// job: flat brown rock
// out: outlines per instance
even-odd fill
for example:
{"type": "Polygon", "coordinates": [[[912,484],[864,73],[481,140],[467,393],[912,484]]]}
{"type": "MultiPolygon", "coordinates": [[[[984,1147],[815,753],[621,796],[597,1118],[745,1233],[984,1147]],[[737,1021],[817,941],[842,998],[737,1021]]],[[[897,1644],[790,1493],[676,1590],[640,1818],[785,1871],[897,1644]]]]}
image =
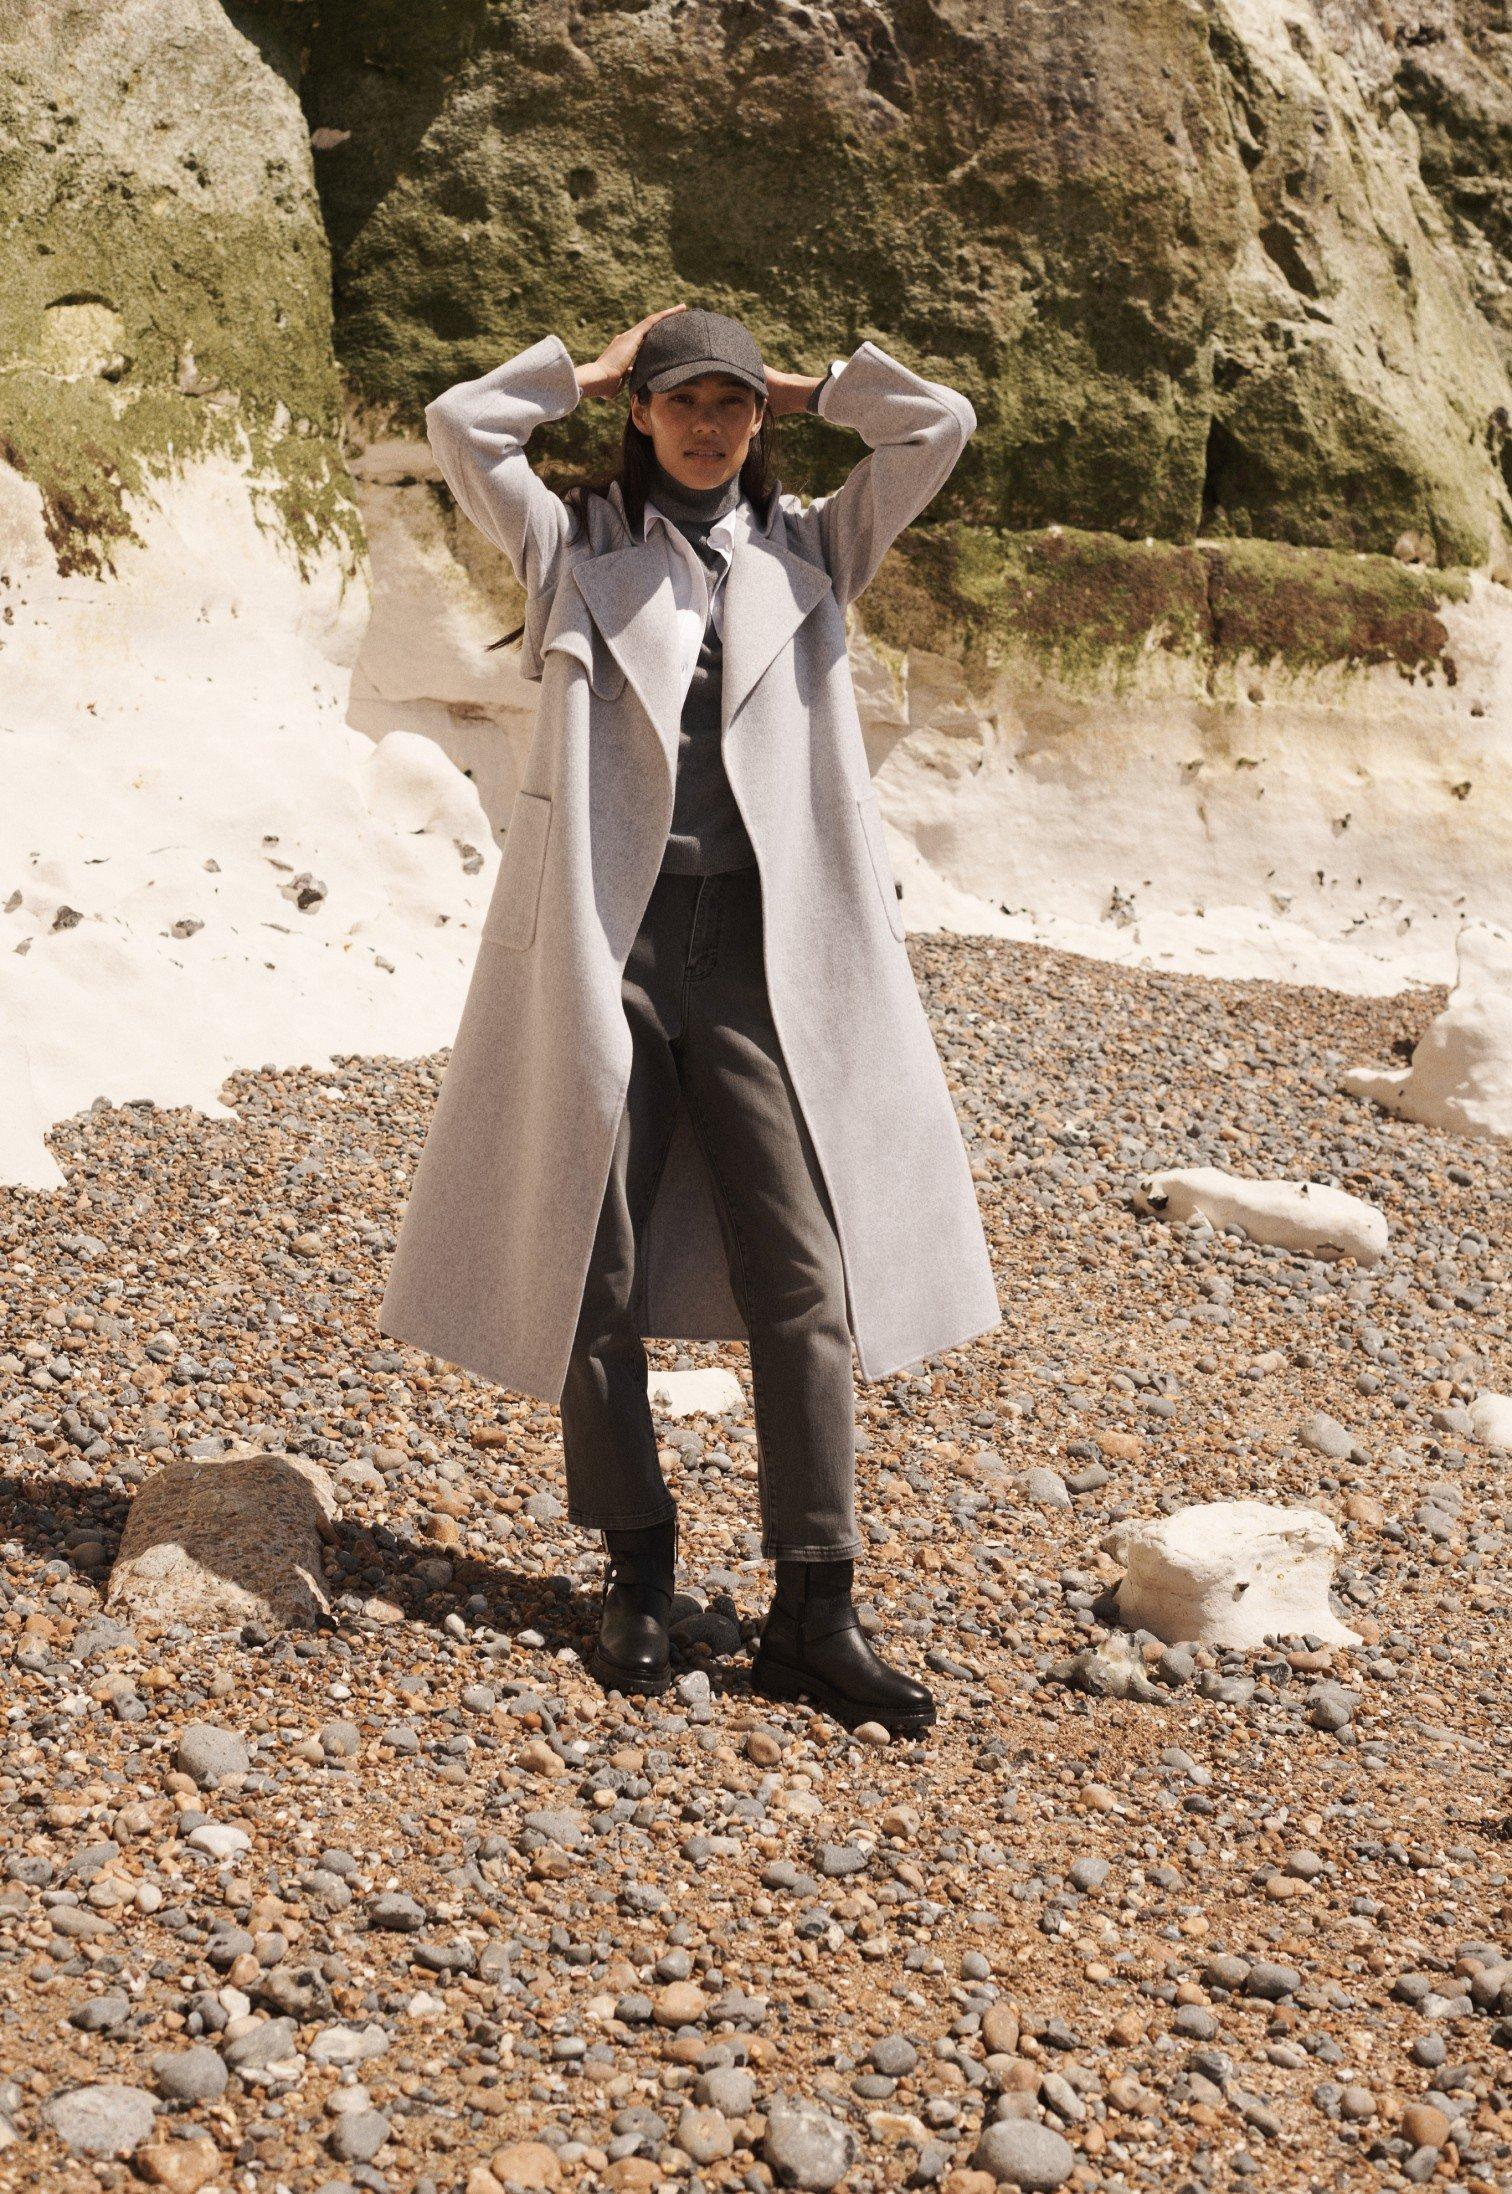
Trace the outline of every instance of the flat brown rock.
{"type": "Polygon", "coordinates": [[[243,1448],[215,1458],[174,1460],[145,1481],[132,1503],[107,1591],[107,1607],[131,1620],[145,1616],[203,1627],[227,1627],[253,1621],[276,1626],[311,1627],[328,1609],[321,1568],[321,1543],[338,1508],[330,1478],[319,1464],[286,1453],[243,1448]]]}

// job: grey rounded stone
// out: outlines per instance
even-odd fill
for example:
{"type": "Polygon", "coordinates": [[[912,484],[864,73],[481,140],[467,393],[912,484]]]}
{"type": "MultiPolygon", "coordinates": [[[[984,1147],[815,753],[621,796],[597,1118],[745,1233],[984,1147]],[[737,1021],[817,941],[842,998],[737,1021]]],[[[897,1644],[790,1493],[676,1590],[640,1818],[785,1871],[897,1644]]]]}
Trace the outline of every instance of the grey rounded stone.
{"type": "Polygon", "coordinates": [[[1348,1459],[1353,1452],[1355,1445],[1354,1437],[1345,1426],[1325,1412],[1318,1411],[1310,1415],[1299,1428],[1299,1436],[1306,1445],[1327,1458],[1339,1460],[1348,1459]]]}
{"type": "Polygon", "coordinates": [[[1040,1505],[1055,1508],[1070,1508],[1071,1497],[1065,1482],[1058,1472],[1045,1465],[1035,1465],[1023,1474],[1022,1485],[1029,1499],[1040,1505]]]}
{"type": "Polygon", "coordinates": [[[1359,1695],[1336,1683],[1321,1683],[1309,1695],[1309,1719],[1313,1726],[1327,1733],[1336,1733],[1351,1722],[1359,1702],[1359,1695]]]}
{"type": "Polygon", "coordinates": [[[1261,1959],[1252,1965],[1244,1981],[1244,1993],[1268,2001],[1279,2001],[1294,1994],[1302,1984],[1302,1977],[1295,1969],[1261,1959]]]}
{"type": "Polygon", "coordinates": [[[407,1893],[394,1892],[381,1894],[368,1907],[369,1922],[372,1927],[390,1931],[408,1933],[417,1931],[425,1924],[426,1914],[423,1907],[407,1893]]]}
{"type": "Polygon", "coordinates": [[[826,1844],[820,1853],[820,1873],[826,1877],[837,1878],[864,1871],[867,1865],[867,1856],[858,1846],[826,1844]]]}
{"type": "Polygon", "coordinates": [[[225,2061],[236,2070],[260,2069],[296,2054],[298,2025],[294,2017],[271,2017],[225,2045],[225,2061]]]}
{"type": "Polygon", "coordinates": [[[705,2165],[730,2157],[734,2148],[733,2132],[722,2112],[712,2105],[687,2105],[682,2110],[673,2138],[674,2143],[694,2164],[705,2165]]]}
{"type": "Polygon", "coordinates": [[[745,2068],[732,2065],[715,2066],[699,2077],[695,2087],[696,2100],[717,2109],[728,2117],[744,2117],[755,2103],[756,2085],[753,2075],[745,2068]]]}
{"type": "Polygon", "coordinates": [[[52,2098],[43,2106],[42,2117],[73,2154],[110,2158],[130,2156],[151,2134],[157,2107],[153,2097],[140,2089],[112,2082],[77,2089],[52,2098]]]}
{"type": "Polygon", "coordinates": [[[228,2084],[227,2067],[217,2051],[207,2045],[201,2044],[183,2051],[166,2053],[153,2059],[152,2069],[159,2092],[167,2099],[186,2102],[207,2102],[219,2099],[228,2084]]]}
{"type": "Polygon", "coordinates": [[[827,2190],[837,2186],[848,2170],[857,2152],[856,2135],[815,2104],[777,2094],[768,2103],[766,2128],[762,2140],[762,2155],[781,2184],[807,2189],[827,2190]]]}
{"type": "Polygon", "coordinates": [[[1105,1882],[1110,1871],[1109,1862],[1095,1855],[1076,1859],[1069,1871],[1069,1878],[1073,1887],[1084,1893],[1096,1890],[1105,1882]]]}
{"type": "Polygon", "coordinates": [[[369,2163],[389,2138],[391,2130],[387,2118],[375,2109],[344,2113],[337,2118],[329,2139],[330,2150],[343,2162],[369,2163]]]}
{"type": "Polygon", "coordinates": [[[250,1767],[250,1755],[245,1741],[237,1732],[212,1723],[194,1723],[181,1732],[175,1754],[175,1765],[179,1772],[188,1775],[200,1789],[214,1788],[222,1779],[247,1773],[250,1767]]]}
{"type": "Polygon", "coordinates": [[[575,1813],[558,1809],[538,1809],[526,1814],[522,1824],[524,1828],[565,1849],[579,1849],[586,1840],[583,1820],[575,1813]]]}
{"type": "Polygon", "coordinates": [[[986,2128],[972,2156],[973,2166],[987,2171],[1000,2182],[1026,2190],[1055,2190],[1068,2178],[1075,2165],[1075,2153],[1065,2139],[1048,2126],[1028,2120],[1005,2119],[986,2128]]]}
{"type": "Polygon", "coordinates": [[[1207,1986],[1217,1986],[1233,1991],[1243,1986],[1251,1969],[1247,1960],[1231,1954],[1218,1953],[1209,1958],[1204,1967],[1203,1977],[1207,1986]]]}
{"type": "Polygon", "coordinates": [[[888,2077],[897,2078],[905,2076],[915,2069],[918,2059],[917,2049],[904,2035],[890,2035],[879,2038],[873,2045],[868,2059],[876,2071],[888,2077]]]}
{"type": "Polygon", "coordinates": [[[85,2001],[68,2014],[68,2023],[79,2031],[87,2033],[106,2032],[123,2023],[130,2015],[130,2000],[123,1991],[111,1990],[85,2001]]]}

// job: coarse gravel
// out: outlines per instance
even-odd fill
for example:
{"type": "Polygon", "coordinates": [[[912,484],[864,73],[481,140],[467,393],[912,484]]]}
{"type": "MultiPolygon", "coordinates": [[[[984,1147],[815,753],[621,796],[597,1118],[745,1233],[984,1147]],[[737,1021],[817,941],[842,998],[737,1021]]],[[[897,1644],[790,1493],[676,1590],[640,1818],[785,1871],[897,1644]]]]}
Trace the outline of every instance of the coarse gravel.
{"type": "MultiPolygon", "coordinates": [[[[879,1647],[931,1683],[941,1718],[923,1739],[878,1743],[749,1693],[748,1651],[766,1604],[751,1414],[663,1421],[663,1461],[683,1515],[674,1690],[649,1702],[605,1694],[587,1673],[603,1550],[565,1521],[557,1413],[381,1339],[373,1315],[442,1062],[372,1058],[232,1077],[233,1119],[103,1101],[53,1132],[65,1191],[0,1193],[0,1634],[7,1663],[0,1796],[0,2186],[482,2194],[512,2187],[676,2189],[1064,2185],[1083,2189],[1504,2187],[1512,2182],[1512,1805],[1506,1778],[1508,1460],[1474,1438],[1467,1407],[1482,1389],[1512,1392],[1507,1148],[1391,1119],[1337,1090],[1341,1067],[1401,1050],[1442,1004],[1442,991],[1379,999],[1138,971],[1003,941],[922,937],[907,946],[950,1078],[991,1238],[1005,1320],[974,1344],[858,1391],[862,1616],[879,1647]],[[252,1444],[320,1461],[342,1504],[324,1560],[331,1619],[310,1632],[112,1621],[101,1600],[131,1492],[165,1460],[252,1444]],[[1336,1605],[1364,1642],[1348,1651],[1302,1638],[1236,1654],[1122,1634],[1082,1685],[1057,1673],[1108,1636],[1109,1526],[1204,1499],[1316,1502],[1344,1533],[1336,1605]],[[1134,1213],[1140,1173],[1193,1164],[1340,1184],[1387,1214],[1391,1246],[1368,1273],[1134,1213]]],[[[652,1343],[655,1367],[730,1366],[748,1389],[743,1348],[652,1343]]]]}

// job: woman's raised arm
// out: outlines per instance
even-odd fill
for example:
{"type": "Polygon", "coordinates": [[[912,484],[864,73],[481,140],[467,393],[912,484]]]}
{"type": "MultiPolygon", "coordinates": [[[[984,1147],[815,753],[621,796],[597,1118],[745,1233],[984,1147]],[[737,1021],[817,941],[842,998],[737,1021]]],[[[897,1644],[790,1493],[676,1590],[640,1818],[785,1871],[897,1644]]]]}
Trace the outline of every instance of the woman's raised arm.
{"type": "Polygon", "coordinates": [[[480,377],[453,385],[424,408],[427,437],[454,497],[472,522],[505,553],[520,583],[532,597],[555,582],[563,550],[573,531],[572,515],[563,500],[536,475],[524,451],[536,426],[571,413],[583,397],[612,396],[624,382],[646,328],[680,304],[650,315],[614,338],[593,362],[576,367],[566,346],[557,335],[548,335],[480,377]]]}
{"type": "Polygon", "coordinates": [[[872,448],[837,490],[812,502],[803,516],[816,527],[819,548],[841,606],[863,593],[895,539],[927,506],[950,475],[978,421],[964,394],[920,376],[871,341],[863,341],[841,368],[820,386],[816,408],[819,418],[855,429],[872,448]]]}

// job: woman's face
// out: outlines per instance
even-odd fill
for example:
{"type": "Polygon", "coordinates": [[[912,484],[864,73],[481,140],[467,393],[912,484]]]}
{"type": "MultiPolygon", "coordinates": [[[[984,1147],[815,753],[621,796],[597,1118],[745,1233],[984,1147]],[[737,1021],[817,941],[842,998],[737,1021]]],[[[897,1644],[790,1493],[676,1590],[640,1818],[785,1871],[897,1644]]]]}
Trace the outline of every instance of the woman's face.
{"type": "Polygon", "coordinates": [[[738,474],[765,415],[765,403],[750,386],[727,374],[707,373],[648,396],[643,391],[630,399],[633,424],[651,436],[658,461],[675,480],[688,487],[706,489],[722,484],[738,474]]]}

